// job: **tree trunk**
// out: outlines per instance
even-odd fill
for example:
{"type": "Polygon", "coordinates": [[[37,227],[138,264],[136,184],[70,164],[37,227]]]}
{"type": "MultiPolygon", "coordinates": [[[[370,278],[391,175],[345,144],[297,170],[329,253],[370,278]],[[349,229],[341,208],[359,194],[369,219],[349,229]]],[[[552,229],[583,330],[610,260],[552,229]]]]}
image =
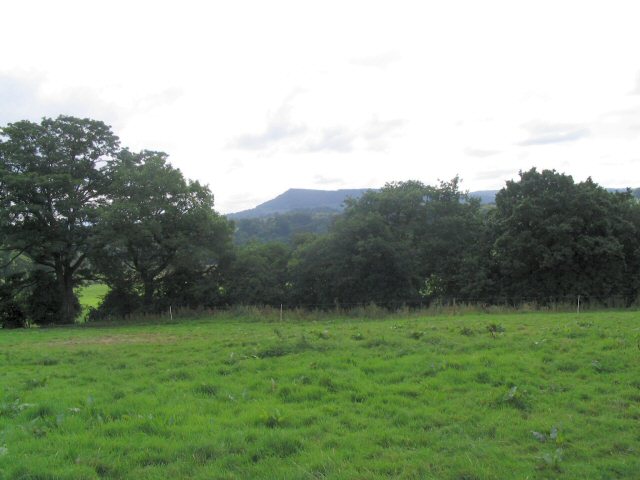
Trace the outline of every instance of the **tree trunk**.
{"type": "Polygon", "coordinates": [[[143,305],[145,312],[149,312],[153,310],[154,300],[154,281],[153,276],[149,275],[142,275],[143,287],[143,305]]]}
{"type": "Polygon", "coordinates": [[[60,296],[61,300],[60,309],[60,323],[65,324],[70,324],[74,323],[76,316],[78,312],[77,307],[77,299],[73,287],[74,287],[71,269],[62,267],[59,271],[56,271],[56,274],[60,290],[60,296]]]}

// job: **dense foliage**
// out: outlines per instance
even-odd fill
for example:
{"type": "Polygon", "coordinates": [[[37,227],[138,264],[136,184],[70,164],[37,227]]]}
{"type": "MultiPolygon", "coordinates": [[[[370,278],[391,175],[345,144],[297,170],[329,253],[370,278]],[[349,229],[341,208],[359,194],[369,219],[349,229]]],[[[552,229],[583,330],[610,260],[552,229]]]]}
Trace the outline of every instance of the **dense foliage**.
{"type": "Polygon", "coordinates": [[[207,302],[220,291],[220,267],[230,255],[232,225],[213,210],[213,197],[208,188],[185,180],[180,171],[170,166],[164,153],[144,151],[136,154],[120,148],[117,138],[103,122],[59,116],[56,120],[45,119],[39,124],[26,121],[11,124],[0,130],[0,240],[4,253],[1,299],[3,303],[3,323],[10,326],[24,323],[24,318],[36,323],[72,323],[81,311],[74,290],[83,280],[101,280],[112,288],[102,310],[93,315],[129,314],[137,311],[152,312],[174,302],[194,307],[207,302]]]}
{"type": "Polygon", "coordinates": [[[630,193],[610,193],[590,180],[576,184],[571,177],[551,171],[531,171],[521,173],[519,182],[511,182],[497,195],[494,221],[491,225],[494,238],[491,252],[497,265],[499,289],[501,293],[511,296],[532,295],[547,297],[580,294],[605,298],[619,293],[632,297],[637,294],[640,227],[638,220],[638,203],[630,193]]]}
{"type": "Polygon", "coordinates": [[[208,188],[185,180],[180,171],[169,165],[165,154],[147,151],[135,154],[125,150],[106,168],[110,189],[110,202],[101,209],[93,240],[92,261],[107,284],[120,296],[139,293],[142,307],[146,311],[153,311],[163,304],[172,302],[192,304],[182,291],[185,284],[202,284],[218,269],[223,258],[229,256],[231,225],[213,210],[213,197],[208,188]]]}
{"type": "Polygon", "coordinates": [[[214,212],[213,196],[207,187],[185,179],[162,152],[144,151],[135,153],[121,147],[109,127],[100,122],[63,116],[36,124],[23,120],[0,129],[0,236],[2,268],[0,295],[2,325],[15,326],[34,323],[71,323],[80,311],[74,288],[88,279],[109,285],[109,293],[90,319],[157,312],[174,307],[207,308],[239,304],[326,308],[374,303],[386,307],[429,304],[434,301],[507,302],[553,302],[579,295],[604,301],[616,296],[628,304],[637,300],[640,289],[640,203],[630,192],[610,192],[591,181],[576,183],[571,177],[552,170],[521,172],[519,180],[509,181],[497,195],[494,208],[481,207],[479,201],[460,190],[459,178],[433,186],[414,181],[391,183],[346,202],[344,213],[318,218],[302,213],[234,223],[214,212]],[[251,241],[266,234],[278,242],[258,243],[251,241]],[[234,231],[240,245],[232,246],[234,231]]]}
{"type": "Polygon", "coordinates": [[[98,207],[105,200],[106,188],[105,177],[99,167],[99,162],[109,159],[118,149],[118,140],[103,122],[65,117],[45,119],[39,124],[23,121],[8,125],[1,130],[0,153],[0,230],[2,244],[6,250],[25,256],[35,265],[53,277],[59,302],[58,319],[62,324],[72,322],[78,312],[73,288],[84,275],[89,243],[97,217],[98,207]]]}
{"type": "Polygon", "coordinates": [[[233,219],[236,226],[234,237],[234,242],[239,245],[258,241],[263,243],[276,242],[291,243],[298,235],[307,233],[322,234],[326,233],[332,223],[339,214],[335,211],[316,211],[297,211],[255,218],[245,218],[233,219]]]}

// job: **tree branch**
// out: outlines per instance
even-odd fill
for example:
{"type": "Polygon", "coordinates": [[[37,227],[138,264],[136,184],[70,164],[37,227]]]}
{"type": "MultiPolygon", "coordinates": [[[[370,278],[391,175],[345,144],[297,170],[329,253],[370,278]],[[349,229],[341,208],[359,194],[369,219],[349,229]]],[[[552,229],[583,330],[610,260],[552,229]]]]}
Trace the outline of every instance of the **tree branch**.
{"type": "Polygon", "coordinates": [[[80,266],[87,256],[86,253],[84,253],[80,255],[80,256],[76,261],[74,265],[72,261],[72,263],[70,266],[72,272],[76,272],[74,271],[80,266]]]}
{"type": "Polygon", "coordinates": [[[13,263],[14,260],[24,253],[27,247],[26,247],[22,249],[16,254],[6,263],[4,265],[0,266],[0,269],[2,269],[6,268],[13,263]]]}

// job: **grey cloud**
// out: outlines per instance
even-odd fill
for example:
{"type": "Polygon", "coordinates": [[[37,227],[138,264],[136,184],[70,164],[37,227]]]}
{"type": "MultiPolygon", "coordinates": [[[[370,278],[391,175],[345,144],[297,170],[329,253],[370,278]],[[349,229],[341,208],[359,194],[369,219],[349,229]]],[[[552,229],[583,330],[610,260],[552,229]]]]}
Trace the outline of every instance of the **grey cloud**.
{"type": "Polygon", "coordinates": [[[297,124],[292,121],[291,116],[291,101],[297,92],[292,93],[294,94],[289,95],[275,113],[269,116],[265,128],[261,133],[255,134],[246,134],[238,136],[235,140],[231,142],[231,147],[243,150],[258,150],[266,148],[278,142],[299,136],[307,131],[307,127],[302,124],[297,124]]]}
{"type": "Polygon", "coordinates": [[[178,100],[183,94],[183,90],[177,87],[170,87],[160,92],[152,94],[142,98],[135,102],[135,106],[133,110],[137,113],[143,112],[147,112],[151,110],[169,105],[178,100]]]}
{"type": "Polygon", "coordinates": [[[541,122],[531,122],[522,126],[529,132],[529,138],[517,144],[521,146],[543,145],[550,144],[577,141],[591,136],[591,130],[584,125],[566,124],[552,124],[541,122]]]}
{"type": "Polygon", "coordinates": [[[399,131],[406,122],[401,119],[380,120],[375,116],[366,123],[358,128],[350,128],[340,125],[309,128],[305,123],[292,121],[292,100],[303,90],[297,89],[288,96],[274,113],[268,117],[267,122],[263,131],[255,134],[244,134],[236,137],[229,143],[227,147],[242,150],[264,150],[276,146],[284,146],[287,151],[295,153],[306,153],[329,152],[347,153],[352,151],[358,146],[371,150],[387,150],[387,139],[398,135],[399,131]]]}
{"type": "Polygon", "coordinates": [[[386,151],[388,146],[387,139],[394,136],[397,136],[398,132],[405,124],[405,120],[399,119],[386,120],[382,121],[375,117],[363,128],[362,137],[367,141],[367,149],[377,151],[386,151]]]}
{"type": "Polygon", "coordinates": [[[602,135],[626,138],[636,138],[640,132],[640,107],[636,106],[631,108],[607,112],[599,116],[595,124],[596,133],[602,135]]]}
{"type": "Polygon", "coordinates": [[[319,138],[311,141],[307,143],[305,150],[309,152],[331,151],[345,153],[351,152],[354,148],[354,143],[358,136],[345,127],[333,127],[331,128],[324,129],[319,138]]]}
{"type": "Polygon", "coordinates": [[[370,67],[384,69],[388,68],[392,64],[399,61],[402,58],[399,52],[393,50],[384,52],[375,55],[355,58],[351,59],[350,63],[357,66],[370,67]]]}
{"type": "Polygon", "coordinates": [[[380,121],[376,116],[366,125],[363,135],[363,137],[369,140],[375,140],[390,133],[395,130],[401,127],[405,124],[405,121],[401,119],[396,119],[384,121],[380,121]]]}
{"type": "Polygon", "coordinates": [[[78,88],[64,92],[56,98],[50,98],[42,94],[42,89],[45,79],[41,76],[34,74],[27,77],[0,73],[0,121],[0,125],[22,120],[38,121],[43,117],[56,117],[60,115],[71,115],[79,117],[89,117],[101,120],[115,127],[122,125],[120,112],[113,106],[101,101],[93,90],[85,88],[78,88]]]}
{"type": "Polygon", "coordinates": [[[474,157],[483,158],[499,154],[502,151],[498,150],[487,150],[470,148],[466,148],[464,151],[466,155],[472,156],[474,157]]]}
{"type": "Polygon", "coordinates": [[[354,130],[341,126],[326,128],[314,139],[308,141],[303,150],[307,152],[332,151],[345,153],[353,151],[360,142],[367,150],[378,151],[386,151],[388,147],[388,140],[399,135],[399,131],[407,122],[402,119],[380,120],[375,116],[359,129],[354,130]]]}

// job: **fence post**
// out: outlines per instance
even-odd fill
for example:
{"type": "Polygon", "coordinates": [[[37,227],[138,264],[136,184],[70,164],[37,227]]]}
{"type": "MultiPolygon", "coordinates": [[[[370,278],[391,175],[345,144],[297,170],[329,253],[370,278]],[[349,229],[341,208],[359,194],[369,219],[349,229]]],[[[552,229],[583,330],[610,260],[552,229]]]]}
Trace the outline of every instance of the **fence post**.
{"type": "Polygon", "coordinates": [[[580,298],[581,298],[579,294],[577,297],[577,314],[581,313],[580,312],[580,298]]]}
{"type": "Polygon", "coordinates": [[[281,303],[280,308],[280,321],[284,320],[283,319],[283,306],[281,303]]]}

